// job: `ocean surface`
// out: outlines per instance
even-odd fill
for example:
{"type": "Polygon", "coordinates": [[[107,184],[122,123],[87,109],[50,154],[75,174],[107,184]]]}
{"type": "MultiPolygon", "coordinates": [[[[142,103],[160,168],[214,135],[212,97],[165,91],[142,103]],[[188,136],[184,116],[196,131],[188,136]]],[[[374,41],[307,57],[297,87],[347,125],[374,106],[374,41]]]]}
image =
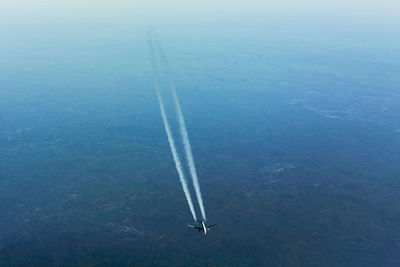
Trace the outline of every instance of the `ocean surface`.
{"type": "Polygon", "coordinates": [[[150,64],[145,24],[107,23],[27,25],[27,29],[2,29],[0,75],[0,266],[280,266],[400,266],[400,35],[378,28],[362,28],[293,21],[282,22],[278,19],[269,22],[223,23],[212,27],[205,23],[154,25],[168,57],[188,130],[209,224],[218,224],[205,236],[185,226],[193,223],[174,164],[158,106],[150,64]]]}

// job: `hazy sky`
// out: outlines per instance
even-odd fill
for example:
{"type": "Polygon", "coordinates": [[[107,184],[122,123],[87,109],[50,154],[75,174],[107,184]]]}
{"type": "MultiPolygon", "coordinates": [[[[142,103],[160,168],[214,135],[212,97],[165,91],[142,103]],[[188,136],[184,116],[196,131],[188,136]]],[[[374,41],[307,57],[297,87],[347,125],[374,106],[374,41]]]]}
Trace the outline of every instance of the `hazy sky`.
{"type": "Polygon", "coordinates": [[[250,19],[255,17],[260,18],[264,16],[313,16],[352,17],[369,18],[373,20],[397,19],[400,8],[400,1],[396,0],[281,0],[248,0],[244,1],[214,0],[191,1],[175,0],[148,0],[144,1],[130,0],[70,0],[66,1],[32,0],[2,0],[0,4],[0,14],[3,20],[23,20],[66,19],[70,20],[79,19],[105,19],[112,18],[119,19],[124,18],[154,20],[162,18],[167,20],[192,19],[202,20],[223,18],[228,19],[250,19]]]}
{"type": "Polygon", "coordinates": [[[182,32],[186,32],[201,29],[202,32],[212,32],[224,34],[228,28],[232,35],[236,35],[239,28],[242,32],[250,29],[261,30],[266,29],[289,30],[295,34],[313,31],[314,34],[333,35],[333,32],[346,34],[351,37],[354,33],[360,33],[372,40],[391,38],[391,42],[398,42],[400,38],[400,17],[397,13],[400,9],[400,0],[245,0],[231,1],[227,0],[210,0],[194,1],[172,0],[148,0],[144,1],[130,0],[63,0],[59,1],[41,0],[0,0],[0,35],[3,39],[3,47],[17,42],[22,43],[33,38],[40,39],[42,34],[49,37],[56,36],[60,39],[86,32],[92,32],[97,29],[104,34],[117,31],[130,33],[142,31],[149,26],[154,26],[162,31],[172,29],[182,32]]]}

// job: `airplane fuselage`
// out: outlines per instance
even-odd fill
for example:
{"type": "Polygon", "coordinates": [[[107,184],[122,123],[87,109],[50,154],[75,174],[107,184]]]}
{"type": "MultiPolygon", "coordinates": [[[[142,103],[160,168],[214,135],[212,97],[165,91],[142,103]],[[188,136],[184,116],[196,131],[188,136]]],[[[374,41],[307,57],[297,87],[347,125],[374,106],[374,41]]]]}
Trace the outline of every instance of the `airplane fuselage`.
{"type": "Polygon", "coordinates": [[[203,229],[204,234],[208,233],[207,232],[207,226],[206,228],[205,224],[203,220],[199,221],[201,222],[201,225],[203,229]]]}

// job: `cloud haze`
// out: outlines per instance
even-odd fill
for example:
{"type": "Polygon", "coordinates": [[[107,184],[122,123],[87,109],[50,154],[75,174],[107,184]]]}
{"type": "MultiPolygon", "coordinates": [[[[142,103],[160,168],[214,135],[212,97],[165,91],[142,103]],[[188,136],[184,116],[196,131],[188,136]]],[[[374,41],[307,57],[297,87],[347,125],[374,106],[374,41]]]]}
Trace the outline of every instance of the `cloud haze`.
{"type": "Polygon", "coordinates": [[[316,15],[320,14],[336,16],[340,15],[347,16],[356,16],[376,18],[396,17],[400,6],[400,2],[396,0],[353,0],[349,1],[339,0],[306,0],[300,1],[288,0],[274,1],[257,0],[237,1],[219,0],[209,1],[158,0],[136,1],[121,0],[117,1],[95,0],[73,1],[21,0],[17,1],[5,0],[0,3],[0,13],[3,18],[14,19],[67,19],[72,20],[77,19],[112,18],[119,19],[123,18],[138,19],[155,19],[160,18],[173,20],[186,19],[196,19],[201,20],[222,18],[229,19],[251,18],[255,16],[304,15],[316,15]]]}

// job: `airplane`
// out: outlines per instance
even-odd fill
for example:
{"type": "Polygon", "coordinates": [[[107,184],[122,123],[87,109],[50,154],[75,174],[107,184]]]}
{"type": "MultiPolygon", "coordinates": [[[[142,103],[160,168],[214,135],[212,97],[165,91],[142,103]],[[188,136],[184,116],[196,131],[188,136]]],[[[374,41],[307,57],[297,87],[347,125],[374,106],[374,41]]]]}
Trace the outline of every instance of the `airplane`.
{"type": "Polygon", "coordinates": [[[203,231],[205,235],[210,229],[210,228],[214,227],[216,224],[211,225],[207,227],[205,224],[205,220],[200,220],[197,222],[200,222],[201,226],[202,227],[190,225],[188,223],[188,226],[198,230],[199,232],[203,231]]]}

